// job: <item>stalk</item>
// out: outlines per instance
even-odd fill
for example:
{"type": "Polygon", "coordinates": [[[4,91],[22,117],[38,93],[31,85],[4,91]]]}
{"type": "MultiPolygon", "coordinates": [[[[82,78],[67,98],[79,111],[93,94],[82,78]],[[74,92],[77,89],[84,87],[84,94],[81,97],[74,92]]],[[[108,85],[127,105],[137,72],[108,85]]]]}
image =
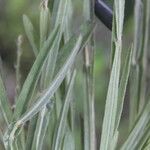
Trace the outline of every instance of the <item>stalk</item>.
{"type": "Polygon", "coordinates": [[[22,52],[23,51],[22,48],[23,38],[21,34],[19,37],[18,35],[17,46],[17,55],[16,70],[16,98],[18,94],[19,94],[21,86],[20,83],[21,74],[20,71],[21,58],[22,52]]]}
{"type": "MultiPolygon", "coordinates": [[[[84,112],[84,127],[88,128],[87,129],[87,132],[85,129],[84,134],[84,139],[87,143],[88,142],[89,150],[96,150],[96,146],[95,129],[95,115],[94,102],[95,104],[94,97],[94,34],[92,34],[91,38],[90,38],[88,43],[86,47],[85,48],[84,52],[85,72],[85,80],[86,92],[86,96],[84,112]],[[85,133],[86,132],[88,133],[85,133]]],[[[84,3],[84,17],[86,21],[94,22],[94,0],[85,0],[84,3]]],[[[85,145],[84,148],[85,150],[87,145],[85,145]]]]}

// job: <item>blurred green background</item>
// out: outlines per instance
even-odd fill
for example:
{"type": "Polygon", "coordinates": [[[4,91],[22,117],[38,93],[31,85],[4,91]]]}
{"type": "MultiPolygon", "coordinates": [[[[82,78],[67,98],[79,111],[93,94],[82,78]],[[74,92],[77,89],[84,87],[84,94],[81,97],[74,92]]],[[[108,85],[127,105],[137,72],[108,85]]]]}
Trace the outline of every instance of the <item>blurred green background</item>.
{"type": "MultiPolygon", "coordinates": [[[[5,83],[8,95],[12,105],[14,100],[15,94],[15,74],[16,52],[17,48],[16,44],[18,35],[22,34],[24,38],[23,47],[23,53],[21,63],[22,82],[24,81],[29,70],[34,60],[34,56],[25,34],[22,21],[22,15],[24,14],[28,15],[34,25],[35,29],[35,36],[38,37],[39,35],[39,30],[38,23],[40,8],[40,0],[34,1],[36,0],[0,0],[0,53],[3,63],[5,78],[5,83]]],[[[97,136],[99,140],[100,135],[103,115],[107,90],[108,83],[109,79],[109,70],[111,47],[111,32],[96,18],[96,24],[97,24],[95,32],[95,72],[95,98],[96,118],[96,122],[97,136]]],[[[133,8],[134,0],[126,0],[125,18],[124,33],[123,53],[125,53],[127,48],[131,45],[133,37],[133,8]]],[[[74,31],[78,29],[79,25],[82,24],[83,18],[82,12],[83,8],[82,1],[80,0],[73,1],[74,16],[73,23],[72,21],[74,31]]],[[[77,78],[77,81],[75,91],[78,95],[79,99],[77,104],[76,109],[79,114],[82,110],[81,104],[82,94],[80,87],[82,87],[82,79],[81,75],[82,73],[82,69],[79,62],[77,63],[77,67],[79,71],[77,78]]],[[[128,114],[128,98],[126,98],[124,111],[123,112],[122,122],[120,128],[121,134],[123,139],[126,135],[128,130],[127,128],[128,120],[127,122],[128,114]]],[[[107,3],[111,6],[114,1],[107,0],[107,3]]],[[[81,61],[82,57],[80,56],[77,62],[81,61]]]]}

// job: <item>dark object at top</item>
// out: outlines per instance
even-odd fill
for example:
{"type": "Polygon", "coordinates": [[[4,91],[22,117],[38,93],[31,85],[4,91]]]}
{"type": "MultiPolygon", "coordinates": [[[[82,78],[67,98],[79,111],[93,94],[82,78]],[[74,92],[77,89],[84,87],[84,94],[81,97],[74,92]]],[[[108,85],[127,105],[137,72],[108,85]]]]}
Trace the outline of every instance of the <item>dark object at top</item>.
{"type": "Polygon", "coordinates": [[[111,30],[112,30],[112,26],[113,14],[112,9],[102,0],[95,0],[95,13],[96,15],[104,24],[106,26],[111,30]]]}

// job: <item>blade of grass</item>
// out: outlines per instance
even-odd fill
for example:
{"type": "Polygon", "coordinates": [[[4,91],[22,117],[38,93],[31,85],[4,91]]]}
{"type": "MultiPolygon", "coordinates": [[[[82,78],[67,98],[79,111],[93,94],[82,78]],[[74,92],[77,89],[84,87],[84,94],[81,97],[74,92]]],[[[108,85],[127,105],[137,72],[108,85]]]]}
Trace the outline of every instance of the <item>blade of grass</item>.
{"type": "Polygon", "coordinates": [[[120,82],[119,87],[118,97],[118,101],[116,121],[116,130],[118,130],[119,125],[120,121],[123,108],[124,101],[125,95],[126,90],[129,76],[130,70],[131,65],[132,55],[133,48],[130,48],[128,51],[125,62],[123,69],[123,71],[120,82]]]}
{"type": "Polygon", "coordinates": [[[59,27],[57,27],[50,35],[48,39],[45,43],[42,49],[38,55],[30,71],[24,84],[20,94],[17,101],[15,111],[14,109],[14,114],[13,119],[15,120],[20,117],[23,112],[26,108],[29,101],[32,96],[35,87],[40,74],[41,69],[47,57],[47,55],[49,52],[49,47],[53,45],[52,43],[53,43],[59,31],[59,27]]]}
{"type": "Polygon", "coordinates": [[[142,110],[145,104],[146,100],[146,95],[147,79],[148,59],[148,53],[149,47],[148,49],[149,44],[149,40],[150,34],[149,30],[150,24],[150,1],[147,0],[143,2],[144,7],[143,14],[144,12],[143,21],[143,27],[142,31],[143,33],[142,46],[139,58],[141,74],[140,79],[140,86],[141,86],[140,90],[140,94],[139,109],[139,113],[142,110]]]}
{"type": "Polygon", "coordinates": [[[143,37],[142,29],[143,27],[143,2],[141,0],[137,0],[135,1],[134,16],[134,27],[135,25],[134,32],[134,46],[133,55],[132,66],[131,83],[131,91],[129,92],[133,93],[129,95],[131,95],[130,108],[130,129],[131,129],[133,125],[135,120],[136,120],[139,110],[140,94],[140,68],[139,64],[140,65],[138,60],[142,45],[142,40],[141,40],[143,37]]]}
{"type": "Polygon", "coordinates": [[[120,60],[121,56],[119,47],[117,47],[116,50],[115,54],[114,61],[112,68],[110,79],[108,90],[108,92],[106,102],[104,118],[103,123],[102,132],[102,136],[100,149],[102,150],[106,150],[110,149],[110,147],[111,141],[114,135],[115,125],[117,110],[118,91],[119,84],[120,66],[120,60]]]}
{"type": "Polygon", "coordinates": [[[149,150],[150,148],[150,135],[149,138],[146,142],[143,147],[143,150],[149,150]]]}
{"type": "MultiPolygon", "coordinates": [[[[67,9],[65,15],[66,17],[64,19],[64,25],[65,23],[64,30],[64,34],[63,32],[64,40],[64,44],[68,42],[68,41],[71,37],[72,33],[71,30],[72,30],[71,26],[72,28],[73,11],[72,1],[70,0],[68,0],[67,5],[67,9]]],[[[68,115],[69,113],[69,124],[72,131],[73,133],[74,127],[74,116],[75,118],[74,113],[74,103],[72,100],[70,103],[69,111],[68,115]]],[[[71,76],[72,73],[71,73],[74,67],[72,67],[68,73],[66,78],[65,87],[68,87],[71,76]]],[[[72,98],[73,96],[73,91],[72,93],[72,98]]],[[[58,105],[60,105],[59,103],[58,105]]]]}
{"type": "MultiPolygon", "coordinates": [[[[94,25],[92,22],[92,24],[88,22],[88,23],[83,24],[80,29],[78,33],[82,33],[80,34],[84,37],[83,38],[81,46],[81,49],[84,47],[87,42],[87,41],[91,35],[94,29],[94,25]]],[[[60,50],[58,56],[56,64],[57,64],[55,70],[54,77],[60,69],[61,69],[62,65],[68,57],[70,53],[69,48],[69,46],[71,50],[71,46],[68,45],[68,49],[67,47],[60,50]]],[[[71,42],[72,44],[74,40],[75,43],[76,39],[76,37],[74,34],[72,37],[67,43],[69,43],[70,40],[71,42]]]]}
{"type": "MultiPolygon", "coordinates": [[[[67,70],[71,67],[78,52],[80,48],[82,40],[82,36],[80,35],[76,43],[75,42],[73,38],[72,45],[74,47],[70,56],[62,68],[58,73],[58,74],[51,84],[51,85],[47,90],[47,91],[43,93],[43,94],[36,103],[31,107],[29,111],[28,111],[17,121],[13,127],[10,132],[6,133],[6,137],[8,137],[7,139],[8,143],[12,143],[10,145],[13,143],[15,134],[19,127],[25,123],[25,122],[29,120],[37,113],[48,103],[50,98],[52,98],[52,97],[62,82],[65,76],[66,76],[67,70]]],[[[69,45],[72,43],[68,42],[69,45]]],[[[54,101],[49,102],[51,103],[54,101]]],[[[68,46],[67,47],[68,49],[68,46]]]]}
{"type": "Polygon", "coordinates": [[[63,150],[75,150],[75,147],[74,138],[71,131],[68,129],[67,133],[65,134],[63,146],[63,150]]]}
{"type": "Polygon", "coordinates": [[[57,124],[57,128],[54,134],[54,138],[52,148],[53,150],[57,150],[61,148],[62,141],[64,136],[64,132],[66,127],[67,116],[69,108],[70,101],[72,100],[71,95],[72,97],[72,92],[74,83],[75,75],[76,73],[74,72],[71,78],[71,81],[70,81],[66,96],[63,107],[61,111],[59,120],[57,124]]]}
{"type": "Polygon", "coordinates": [[[143,149],[141,150],[145,149],[143,148],[146,147],[147,142],[150,136],[150,126],[149,124],[147,128],[146,126],[146,128],[143,135],[144,135],[138,143],[136,147],[136,149],[140,150],[143,149]]]}
{"type": "Polygon", "coordinates": [[[113,24],[112,28],[112,32],[111,43],[111,57],[110,55],[111,60],[110,62],[110,66],[111,68],[113,63],[115,52],[115,44],[117,35],[115,34],[117,33],[116,24],[115,11],[113,14],[113,23],[111,24],[113,24]]]}
{"type": "MultiPolygon", "coordinates": [[[[57,58],[59,47],[62,36],[63,30],[64,32],[65,25],[65,21],[67,17],[67,16],[65,15],[69,13],[67,7],[68,9],[68,5],[67,0],[64,0],[66,1],[62,4],[64,5],[63,8],[64,8],[62,12],[61,10],[58,10],[58,13],[61,11],[61,15],[59,13],[58,16],[56,17],[60,19],[59,20],[55,25],[56,26],[60,24],[61,26],[61,31],[60,36],[56,42],[57,42],[56,46],[53,50],[53,54],[52,52],[50,56],[49,54],[49,57],[45,66],[45,70],[47,70],[42,72],[47,72],[45,73],[47,74],[43,75],[44,81],[43,79],[44,87],[45,89],[50,83],[52,79],[54,72],[57,58]]],[[[60,3],[62,3],[61,0],[60,3]]],[[[59,9],[61,9],[60,7],[59,9]]]]}
{"type": "Polygon", "coordinates": [[[51,51],[51,52],[48,57],[47,63],[45,69],[44,81],[43,85],[44,83],[44,88],[47,88],[48,87],[50,83],[53,78],[55,68],[58,54],[59,49],[60,45],[60,43],[62,36],[62,31],[59,32],[61,32],[54,42],[54,45],[52,50],[51,51]]]}
{"type": "Polygon", "coordinates": [[[7,97],[6,91],[2,80],[1,75],[0,76],[0,108],[2,112],[2,114],[4,118],[6,124],[9,125],[10,122],[12,118],[12,114],[13,116],[12,112],[9,102],[8,98],[7,97]]]}
{"type": "Polygon", "coordinates": [[[33,143],[32,144],[32,149],[34,150],[34,149],[38,150],[42,150],[43,144],[43,143],[47,129],[50,118],[51,113],[53,109],[53,107],[54,106],[50,105],[49,109],[48,106],[49,105],[45,106],[44,107],[40,113],[38,118],[38,122],[37,122],[35,134],[33,143]]]}
{"type": "Polygon", "coordinates": [[[48,0],[45,0],[41,2],[41,6],[40,17],[40,24],[39,22],[40,26],[40,49],[43,47],[44,41],[48,40],[47,39],[49,26],[50,18],[50,12],[48,8],[48,0]]]}
{"type": "MultiPolygon", "coordinates": [[[[50,98],[52,98],[52,97],[62,82],[66,75],[68,70],[69,70],[72,65],[73,64],[77,54],[82,47],[84,46],[88,39],[91,34],[91,33],[93,29],[93,25],[89,24],[91,25],[85,26],[86,27],[82,31],[79,37],[73,36],[64,47],[63,49],[67,49],[68,50],[72,49],[72,50],[69,54],[68,58],[67,59],[64,63],[54,79],[49,87],[41,96],[35,104],[19,119],[13,126],[13,128],[11,128],[11,132],[7,133],[6,134],[8,138],[8,142],[11,141],[11,144],[13,140],[14,142],[14,136],[18,128],[24,124],[25,122],[29,120],[37,113],[48,103],[50,98]]],[[[67,50],[63,50],[61,51],[65,51],[67,50]]]]}
{"type": "Polygon", "coordinates": [[[63,31],[64,31],[65,27],[64,29],[64,24],[61,24],[63,22],[61,21],[64,20],[65,16],[66,18],[67,10],[68,0],[55,0],[54,2],[54,6],[52,14],[52,27],[56,26],[56,25],[60,24],[63,31]]]}
{"type": "MultiPolygon", "coordinates": [[[[48,30],[50,27],[49,21],[50,19],[50,13],[48,7],[48,0],[43,0],[45,1],[41,1],[41,5],[40,18],[40,24],[39,22],[40,26],[40,50],[42,49],[44,42],[45,41],[47,40],[48,30]]],[[[44,82],[45,76],[45,72],[49,72],[45,70],[47,69],[46,66],[46,65],[49,59],[47,57],[47,59],[44,64],[42,70],[42,72],[40,80],[40,85],[41,91],[44,87],[44,82]]]]}
{"type": "MultiPolygon", "coordinates": [[[[58,64],[56,64],[58,52],[61,39],[62,39],[62,33],[65,25],[66,25],[65,23],[67,18],[67,14],[71,14],[68,11],[68,7],[69,9],[68,5],[71,3],[67,3],[67,0],[64,4],[64,8],[62,12],[61,12],[62,14],[60,20],[62,22],[58,22],[61,24],[61,31],[62,31],[59,37],[58,38],[55,43],[57,43],[54,45],[56,45],[52,50],[47,60],[47,63],[45,65],[45,72],[43,69],[43,74],[44,80],[43,82],[44,86],[42,87],[47,88],[50,84],[54,74],[55,66],[58,64]]],[[[40,145],[42,145],[41,142],[40,145]]],[[[39,147],[38,145],[37,147],[39,147]]],[[[58,11],[59,13],[59,10],[58,11]]]]}
{"type": "Polygon", "coordinates": [[[65,22],[64,20],[65,25],[64,29],[65,27],[64,32],[64,39],[65,43],[70,39],[71,35],[71,31],[72,27],[71,29],[73,16],[72,13],[73,15],[73,10],[72,1],[70,0],[68,0],[67,5],[67,10],[65,14],[66,18],[65,16],[65,22]]]}
{"type": "MultiPolygon", "coordinates": [[[[124,5],[125,1],[123,0],[115,0],[114,3],[115,11],[116,25],[117,32],[116,35],[117,35],[115,45],[115,53],[112,67],[109,84],[108,89],[107,97],[106,100],[104,117],[103,121],[102,132],[100,149],[103,150],[108,150],[112,148],[111,146],[115,147],[114,144],[113,142],[112,144],[112,139],[114,139],[115,133],[116,125],[117,107],[118,102],[119,86],[120,71],[121,61],[122,42],[123,21],[124,19],[124,5]]],[[[116,144],[116,141],[115,142],[116,144]]]]}
{"type": "Polygon", "coordinates": [[[28,150],[32,148],[32,145],[34,137],[35,129],[37,128],[35,128],[37,121],[38,115],[37,115],[33,117],[30,121],[27,134],[27,137],[25,150],[28,150]]]}
{"type": "Polygon", "coordinates": [[[26,34],[29,41],[32,47],[33,51],[35,55],[36,56],[37,56],[39,51],[38,50],[34,40],[33,32],[34,30],[33,26],[29,18],[25,15],[23,15],[23,22],[26,34]]]}
{"type": "MultiPolygon", "coordinates": [[[[50,98],[52,98],[52,97],[62,82],[70,66],[72,66],[73,63],[77,53],[78,53],[80,46],[81,46],[82,36],[79,36],[79,37],[76,43],[73,42],[75,42],[73,38],[73,41],[69,43],[68,44],[74,47],[69,57],[66,61],[65,63],[58,73],[55,78],[52,82],[49,87],[46,91],[47,92],[44,92],[36,103],[37,104],[35,104],[31,107],[29,111],[26,112],[23,116],[23,117],[18,120],[19,124],[21,123],[22,124],[28,120],[38,112],[42,109],[42,107],[48,103],[50,98]]],[[[64,47],[66,48],[67,47],[68,49],[68,46],[64,47]]]]}
{"type": "Polygon", "coordinates": [[[128,149],[136,150],[137,148],[138,143],[144,138],[146,132],[145,132],[147,128],[147,127],[150,123],[150,100],[146,106],[145,104],[145,109],[144,107],[143,111],[136,122],[136,123],[130,133],[127,139],[121,148],[121,150],[130,150],[128,149]]]}
{"type": "Polygon", "coordinates": [[[146,97],[146,91],[147,83],[146,79],[147,69],[148,44],[149,34],[150,18],[150,14],[149,9],[150,11],[150,6],[149,1],[145,1],[137,0],[135,2],[135,28],[134,35],[134,51],[132,67],[133,73],[131,80],[131,84],[133,87],[131,86],[131,95],[130,114],[130,128],[131,128],[134,122],[133,120],[135,120],[140,112],[142,110],[145,103],[146,97]]]}
{"type": "MultiPolygon", "coordinates": [[[[95,126],[95,110],[94,105],[95,101],[94,94],[94,32],[93,34],[88,42],[87,47],[86,45],[84,53],[85,69],[85,75],[86,83],[85,81],[86,94],[87,96],[85,102],[88,104],[85,104],[85,108],[87,105],[87,107],[84,113],[85,114],[84,123],[86,123],[88,124],[84,126],[87,126],[88,134],[84,132],[85,135],[84,136],[85,145],[84,149],[86,149],[87,150],[88,148],[94,150],[96,150],[96,138],[95,131],[96,133],[95,126]]],[[[83,8],[84,13],[84,17],[86,21],[94,22],[94,0],[85,0],[84,3],[84,10],[83,8]]]]}

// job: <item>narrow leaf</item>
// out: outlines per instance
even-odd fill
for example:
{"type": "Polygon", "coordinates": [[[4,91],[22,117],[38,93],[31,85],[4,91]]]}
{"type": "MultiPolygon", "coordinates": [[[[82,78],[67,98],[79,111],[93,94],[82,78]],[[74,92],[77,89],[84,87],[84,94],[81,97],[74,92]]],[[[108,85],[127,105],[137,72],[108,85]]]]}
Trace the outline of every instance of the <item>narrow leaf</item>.
{"type": "MultiPolygon", "coordinates": [[[[49,99],[53,97],[54,93],[56,92],[66,75],[68,71],[74,62],[77,54],[82,47],[84,46],[87,41],[93,30],[93,25],[89,24],[91,25],[84,26],[87,27],[83,29],[80,35],[81,36],[73,36],[64,47],[63,49],[64,49],[71,50],[68,57],[57,74],[55,78],[51,83],[51,84],[47,90],[45,90],[41,96],[33,106],[14,124],[12,129],[10,130],[12,131],[5,134],[9,137],[9,141],[13,142],[14,138],[13,138],[18,128],[22,125],[27,121],[29,120],[37,113],[48,103],[52,103],[54,101],[49,101],[49,99]]],[[[65,50],[61,50],[63,51],[65,50]]]]}
{"type": "Polygon", "coordinates": [[[30,71],[24,84],[20,94],[17,101],[16,108],[14,114],[14,120],[15,120],[20,117],[23,112],[23,110],[24,112],[30,99],[31,98],[38,79],[41,72],[40,72],[45,60],[46,60],[48,54],[50,49],[49,47],[53,45],[52,43],[53,43],[58,33],[59,28],[57,28],[59,27],[55,28],[53,32],[50,35],[48,39],[45,43],[42,49],[38,55],[30,71]]]}
{"type": "Polygon", "coordinates": [[[64,132],[66,127],[67,113],[68,115],[69,106],[71,99],[74,82],[75,76],[75,71],[73,75],[72,75],[71,79],[67,92],[66,96],[62,110],[60,114],[60,116],[57,126],[57,128],[54,134],[54,139],[52,148],[53,150],[57,150],[61,148],[60,147],[62,142],[62,140],[64,136],[64,132]]]}
{"type": "Polygon", "coordinates": [[[65,135],[64,140],[63,146],[63,150],[75,150],[75,143],[73,135],[71,131],[69,130],[68,130],[65,135]]]}
{"type": "MultiPolygon", "coordinates": [[[[115,16],[114,18],[116,22],[116,31],[115,47],[115,51],[113,63],[111,72],[110,79],[109,83],[107,96],[106,100],[104,117],[103,121],[102,132],[101,142],[100,149],[103,150],[108,150],[112,148],[112,145],[114,149],[115,148],[115,144],[118,143],[114,140],[113,141],[116,142],[112,143],[112,138],[113,139],[117,139],[116,136],[115,137],[117,131],[115,130],[116,128],[116,123],[117,111],[118,103],[119,85],[120,74],[121,60],[122,42],[123,23],[124,17],[124,0],[115,0],[114,3],[115,13],[114,11],[115,16]]],[[[115,29],[114,26],[113,29],[115,29]]],[[[113,25],[115,25],[114,23],[113,25]]]]}
{"type": "Polygon", "coordinates": [[[50,105],[50,108],[47,104],[47,106],[44,106],[44,107],[41,111],[38,117],[38,120],[36,125],[36,129],[34,137],[34,140],[32,144],[32,149],[34,150],[34,149],[38,150],[42,150],[44,140],[48,125],[50,117],[51,117],[51,113],[53,108],[53,105],[50,105]]]}
{"type": "Polygon", "coordinates": [[[48,0],[43,1],[41,3],[43,4],[41,4],[40,19],[40,24],[39,22],[40,26],[40,49],[41,49],[44,43],[44,41],[46,41],[48,33],[48,29],[51,27],[49,27],[50,23],[49,24],[50,20],[50,13],[48,7],[48,0]]]}
{"type": "Polygon", "coordinates": [[[9,125],[10,122],[12,118],[12,112],[10,106],[9,101],[7,97],[5,88],[2,80],[1,75],[0,76],[0,108],[2,112],[2,114],[7,125],[9,125]]]}
{"type": "Polygon", "coordinates": [[[33,26],[29,18],[25,15],[23,15],[23,22],[26,34],[29,41],[32,47],[33,51],[36,57],[38,54],[38,50],[34,40],[33,31],[33,26]]]}
{"type": "MultiPolygon", "coordinates": [[[[25,113],[21,119],[18,120],[19,124],[22,124],[31,118],[38,112],[42,109],[44,105],[46,105],[49,101],[50,97],[51,99],[52,97],[57,90],[60,85],[62,82],[67,73],[68,70],[72,65],[80,48],[82,39],[82,36],[79,36],[79,37],[76,43],[75,44],[74,38],[72,42],[70,41],[69,40],[68,44],[73,46],[74,47],[69,57],[66,61],[65,63],[58,73],[55,78],[52,82],[49,87],[41,96],[38,100],[30,109],[30,110],[25,113]]],[[[68,49],[68,46],[67,47],[68,49]]]]}
{"type": "Polygon", "coordinates": [[[32,148],[33,138],[34,140],[35,129],[36,131],[35,127],[37,123],[38,116],[37,115],[35,116],[30,120],[27,134],[27,138],[26,143],[25,150],[28,150],[32,148]]]}
{"type": "Polygon", "coordinates": [[[126,90],[129,76],[130,70],[131,65],[132,55],[133,48],[132,48],[130,49],[129,49],[126,57],[125,64],[123,66],[123,72],[122,74],[120,83],[119,87],[118,104],[117,109],[116,124],[116,130],[118,130],[119,125],[120,121],[123,108],[124,101],[125,95],[126,90]]]}
{"type": "Polygon", "coordinates": [[[127,139],[121,148],[121,150],[130,150],[128,149],[136,150],[137,148],[138,143],[142,140],[140,139],[143,139],[145,135],[145,131],[147,128],[147,127],[150,123],[150,100],[147,105],[145,107],[143,111],[136,122],[136,123],[130,133],[127,139]]]}

